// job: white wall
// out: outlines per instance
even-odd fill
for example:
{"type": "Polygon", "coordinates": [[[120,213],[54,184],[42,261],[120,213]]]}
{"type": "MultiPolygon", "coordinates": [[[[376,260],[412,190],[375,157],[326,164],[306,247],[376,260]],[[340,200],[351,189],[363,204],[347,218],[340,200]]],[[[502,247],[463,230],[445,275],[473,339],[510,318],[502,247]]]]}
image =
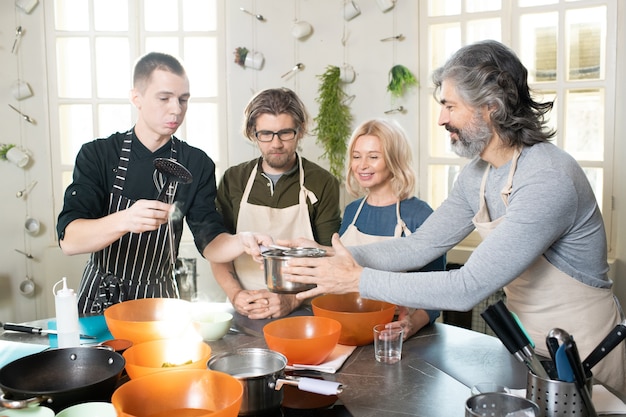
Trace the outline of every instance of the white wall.
{"type": "MultiPolygon", "coordinates": [[[[351,105],[356,122],[384,115],[385,111],[401,105],[408,111],[391,115],[403,125],[411,138],[418,138],[418,91],[412,91],[403,99],[393,102],[386,90],[388,70],[395,64],[404,64],[418,75],[418,13],[416,1],[398,1],[395,9],[386,13],[379,12],[375,0],[357,0],[363,13],[348,23],[342,17],[342,1],[332,0],[299,1],[251,0],[234,1],[226,0],[226,18],[225,65],[227,100],[227,125],[222,132],[229,138],[228,165],[255,158],[257,151],[243,139],[240,130],[242,110],[252,94],[264,88],[282,86],[294,89],[306,104],[312,116],[317,114],[317,75],[323,73],[326,66],[349,64],[355,68],[357,75],[355,82],[346,86],[346,93],[356,95],[351,105]],[[233,61],[233,51],[239,45],[264,53],[265,65],[261,71],[240,68],[233,61]],[[308,21],[314,28],[313,34],[305,40],[297,40],[290,35],[292,23],[297,19],[308,21]],[[266,21],[261,22],[240,11],[240,6],[265,16],[266,21]],[[297,63],[304,63],[304,70],[285,78],[280,78],[297,63]],[[400,34],[406,36],[402,42],[379,42],[383,38],[400,34]]],[[[51,165],[47,119],[44,26],[42,1],[29,16],[15,9],[13,0],[0,1],[0,117],[3,122],[0,143],[17,143],[31,151],[33,161],[25,170],[0,160],[0,174],[3,184],[0,190],[0,321],[21,321],[50,316],[53,312],[51,289],[53,283],[65,274],[76,289],[86,257],[66,257],[58,250],[55,238],[56,213],[52,207],[51,165]],[[36,95],[18,103],[10,94],[10,85],[19,75],[32,86],[36,95]],[[27,216],[37,217],[45,227],[35,238],[24,233],[23,223],[27,216]],[[19,282],[30,275],[38,286],[36,297],[24,297],[18,292],[19,282]],[[19,106],[38,121],[35,126],[26,123],[8,107],[9,103],[19,106]],[[17,55],[11,53],[15,30],[20,24],[26,30],[17,55]],[[14,194],[34,180],[39,181],[27,199],[17,199],[14,194]],[[33,261],[16,252],[16,248],[33,254],[33,261]]],[[[619,227],[616,273],[623,278],[615,285],[626,305],[626,269],[626,183],[617,179],[626,178],[626,166],[616,165],[616,207],[614,223],[619,227]]],[[[223,293],[213,284],[208,264],[200,258],[198,262],[199,289],[211,299],[223,299],[223,293]]],[[[326,160],[320,160],[322,151],[310,136],[303,141],[303,156],[327,166],[326,160]]],[[[626,4],[619,3],[620,48],[626,45],[626,4]]],[[[181,257],[200,257],[191,242],[181,246],[181,257]]],[[[626,114],[626,94],[618,94],[618,114],[626,114]]],[[[626,143],[618,140],[615,151],[626,158],[626,143]]],[[[618,68],[626,69],[626,58],[622,54],[618,56],[618,68]]],[[[619,131],[626,131],[626,120],[621,118],[619,131]]],[[[412,143],[417,161],[417,140],[412,143]]],[[[626,90],[623,78],[618,91],[626,90]]]]}

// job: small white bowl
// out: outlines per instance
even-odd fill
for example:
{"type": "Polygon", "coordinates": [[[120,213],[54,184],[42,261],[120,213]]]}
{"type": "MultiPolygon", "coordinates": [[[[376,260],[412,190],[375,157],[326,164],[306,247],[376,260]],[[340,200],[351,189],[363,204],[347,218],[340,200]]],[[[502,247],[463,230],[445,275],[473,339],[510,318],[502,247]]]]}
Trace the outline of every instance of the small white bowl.
{"type": "Polygon", "coordinates": [[[54,417],[55,415],[54,411],[49,408],[41,406],[34,407],[29,407],[21,409],[12,409],[0,410],[0,416],[15,417],[54,417]]]}
{"type": "Polygon", "coordinates": [[[79,404],[66,408],[58,413],[55,417],[84,417],[88,416],[101,417],[116,417],[117,415],[115,408],[111,403],[103,402],[88,402],[79,404]]]}
{"type": "Polygon", "coordinates": [[[221,339],[229,330],[232,322],[233,316],[231,313],[222,311],[215,311],[208,310],[204,311],[195,311],[192,316],[192,321],[195,329],[201,336],[204,341],[213,341],[221,339]]]}

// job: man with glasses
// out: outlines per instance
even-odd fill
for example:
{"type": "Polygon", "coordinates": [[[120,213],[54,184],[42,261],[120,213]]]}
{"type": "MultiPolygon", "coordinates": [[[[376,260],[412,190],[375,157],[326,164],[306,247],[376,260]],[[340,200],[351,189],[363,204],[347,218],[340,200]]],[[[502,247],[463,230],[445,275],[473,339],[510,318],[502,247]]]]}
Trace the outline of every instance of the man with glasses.
{"type": "MultiPolygon", "coordinates": [[[[254,96],[244,110],[243,135],[257,145],[261,153],[261,157],[230,168],[225,172],[218,187],[217,208],[222,213],[226,227],[233,233],[252,230],[270,235],[278,239],[287,239],[305,236],[323,245],[330,245],[332,234],[338,231],[341,222],[339,200],[339,181],[327,171],[316,164],[301,157],[296,151],[300,142],[307,132],[309,117],[304,105],[294,92],[286,88],[264,90],[254,96]]],[[[288,314],[302,303],[294,295],[272,293],[267,290],[263,271],[250,256],[241,256],[230,263],[212,263],[213,274],[235,308],[240,313],[252,319],[276,318],[288,314]]]]}

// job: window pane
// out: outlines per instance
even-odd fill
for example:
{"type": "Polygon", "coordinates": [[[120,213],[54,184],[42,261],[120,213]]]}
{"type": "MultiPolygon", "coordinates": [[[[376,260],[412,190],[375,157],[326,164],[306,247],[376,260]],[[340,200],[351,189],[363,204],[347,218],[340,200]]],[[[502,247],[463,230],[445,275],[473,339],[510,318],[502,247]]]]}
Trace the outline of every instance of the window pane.
{"type": "Polygon", "coordinates": [[[186,70],[190,79],[191,97],[215,97],[218,95],[217,86],[217,45],[216,38],[198,37],[191,37],[184,40],[184,58],[186,70]]]}
{"type": "Polygon", "coordinates": [[[107,137],[116,132],[123,132],[131,128],[133,124],[131,120],[131,104],[102,104],[98,106],[98,137],[107,137]]]}
{"type": "Polygon", "coordinates": [[[452,23],[448,24],[431,25],[429,37],[430,41],[430,53],[429,74],[436,68],[444,64],[447,59],[462,46],[461,43],[461,30],[460,23],[452,23]]]}
{"type": "Polygon", "coordinates": [[[91,67],[89,42],[88,38],[57,38],[57,44],[58,92],[59,97],[66,98],[89,98],[92,94],[91,67]]]}
{"type": "Polygon", "coordinates": [[[519,7],[529,7],[546,5],[559,3],[558,2],[558,0],[518,0],[519,2],[519,7]]]}
{"type": "Polygon", "coordinates": [[[181,138],[192,145],[205,151],[213,160],[217,165],[220,161],[220,152],[218,130],[218,106],[214,103],[194,103],[192,102],[189,107],[186,118],[186,138],[181,138]]]}
{"type": "Polygon", "coordinates": [[[64,31],[82,31],[89,30],[89,13],[88,2],[83,0],[55,0],[54,6],[55,18],[55,26],[57,30],[64,31]]]}
{"type": "Polygon", "coordinates": [[[501,10],[501,4],[500,0],[466,0],[466,11],[470,13],[476,12],[480,12],[497,10],[501,10]]]}
{"type": "Polygon", "coordinates": [[[460,171],[460,165],[429,165],[429,176],[428,183],[431,188],[428,191],[428,196],[427,200],[434,210],[435,209],[440,206],[442,202],[446,199],[460,171]]]}
{"type": "Polygon", "coordinates": [[[127,0],[93,0],[94,8],[94,26],[96,31],[128,31],[128,12],[129,4],[127,0]]]}
{"type": "Polygon", "coordinates": [[[584,167],[583,169],[590,183],[595,195],[596,199],[601,210],[603,206],[602,203],[603,177],[604,170],[600,168],[594,168],[584,167]]]}
{"type": "Polygon", "coordinates": [[[95,41],[97,89],[97,94],[99,98],[128,98],[131,83],[129,51],[128,38],[98,37],[95,41]]]}
{"type": "Polygon", "coordinates": [[[148,31],[156,31],[161,32],[178,30],[178,2],[170,0],[144,0],[145,28],[148,31]]]}
{"type": "Polygon", "coordinates": [[[217,21],[216,16],[217,8],[215,0],[184,0],[183,5],[183,30],[188,31],[215,31],[217,28],[217,21]]]}
{"type": "Polygon", "coordinates": [[[429,0],[429,16],[444,16],[457,15],[461,13],[461,0],[429,0]]]}
{"type": "Polygon", "coordinates": [[[605,54],[606,35],[605,31],[606,13],[606,6],[594,8],[573,10],[568,11],[566,15],[567,49],[569,52],[568,61],[568,69],[569,79],[573,80],[584,79],[597,79],[604,78],[604,67],[603,63],[605,54]]]}
{"type": "Polygon", "coordinates": [[[570,90],[566,92],[565,100],[565,120],[564,127],[565,131],[563,135],[565,150],[577,159],[583,160],[602,161],[604,157],[604,90],[570,90]]]}
{"type": "Polygon", "coordinates": [[[145,50],[148,52],[161,52],[169,54],[175,57],[180,57],[179,44],[179,37],[147,37],[145,41],[145,50]]]}
{"type": "Polygon", "coordinates": [[[93,139],[93,132],[92,109],[91,105],[81,105],[76,104],[72,105],[59,105],[59,122],[61,146],[61,163],[65,165],[73,165],[77,154],[82,144],[93,139]]]}
{"type": "Polygon", "coordinates": [[[554,81],[557,77],[557,39],[558,13],[548,13],[526,14],[521,16],[520,23],[520,58],[527,68],[529,73],[529,82],[544,81],[554,81]]]}
{"type": "Polygon", "coordinates": [[[499,41],[501,40],[501,18],[494,18],[492,19],[486,19],[469,21],[467,24],[467,31],[466,42],[469,44],[486,39],[491,39],[499,41]]]}

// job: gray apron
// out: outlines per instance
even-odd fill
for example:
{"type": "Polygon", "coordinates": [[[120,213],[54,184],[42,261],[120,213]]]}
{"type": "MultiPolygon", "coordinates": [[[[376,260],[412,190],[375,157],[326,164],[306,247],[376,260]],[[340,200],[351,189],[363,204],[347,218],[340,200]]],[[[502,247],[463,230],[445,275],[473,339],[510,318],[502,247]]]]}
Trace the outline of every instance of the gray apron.
{"type": "MultiPolygon", "coordinates": [[[[158,297],[179,298],[177,286],[172,274],[174,269],[169,256],[168,223],[160,226],[157,230],[141,233],[128,233],[102,250],[92,253],[83,273],[78,294],[79,314],[101,314],[109,305],[132,299],[158,297]]],[[[108,215],[126,209],[136,202],[122,195],[130,156],[133,134],[130,130],[123,142],[115,180],[110,195],[108,215]]],[[[171,143],[171,158],[175,160],[176,151],[173,137],[171,143]]],[[[168,194],[171,203],[176,190],[175,184],[168,194]]],[[[165,179],[161,178],[156,181],[162,186],[165,179]]]]}
{"type": "MultiPolygon", "coordinates": [[[[519,276],[504,287],[508,308],[518,316],[531,338],[536,344],[535,352],[546,357],[550,356],[545,345],[545,338],[550,329],[557,327],[566,330],[574,336],[582,359],[586,357],[595,347],[620,321],[619,311],[610,289],[592,287],[584,284],[556,268],[542,255],[519,276]]],[[[595,379],[623,393],[626,388],[626,345],[621,343],[592,369],[595,379]]],[[[474,217],[473,222],[480,236],[484,239],[501,223],[503,217],[491,221],[483,193],[491,164],[488,165],[482,180],[480,191],[480,205],[478,213],[474,217]]],[[[500,193],[506,207],[513,187],[513,177],[520,154],[518,149],[512,158],[507,184],[500,193]]]]}

